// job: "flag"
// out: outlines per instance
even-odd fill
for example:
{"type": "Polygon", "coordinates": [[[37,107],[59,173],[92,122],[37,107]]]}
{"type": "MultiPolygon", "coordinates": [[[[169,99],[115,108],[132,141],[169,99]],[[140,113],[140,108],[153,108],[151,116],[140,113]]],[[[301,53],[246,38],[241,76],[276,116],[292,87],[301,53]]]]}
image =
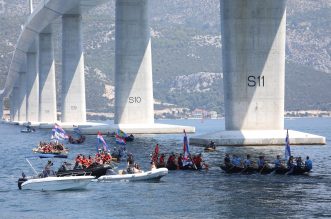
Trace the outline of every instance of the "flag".
{"type": "Polygon", "coordinates": [[[189,145],[185,129],[184,131],[184,136],[183,143],[184,159],[185,160],[187,160],[189,158],[190,154],[189,149],[189,145]]]}
{"type": "Polygon", "coordinates": [[[124,137],[122,137],[117,134],[115,136],[115,140],[117,144],[124,145],[126,145],[126,141],[124,137]]]}
{"type": "Polygon", "coordinates": [[[103,149],[104,151],[108,151],[109,149],[109,148],[103,137],[100,132],[98,132],[97,139],[98,140],[97,145],[97,152],[99,148],[99,144],[103,143],[101,144],[103,144],[103,149]]]}
{"type": "Polygon", "coordinates": [[[291,155],[291,151],[289,141],[289,136],[288,131],[287,129],[287,133],[285,141],[285,160],[288,160],[291,155]]]}
{"type": "Polygon", "coordinates": [[[55,122],[54,128],[52,130],[52,134],[51,139],[61,140],[66,139],[68,139],[68,135],[66,133],[62,128],[61,126],[60,126],[56,123],[55,122]]]}
{"type": "Polygon", "coordinates": [[[156,144],[155,149],[154,151],[157,156],[159,153],[159,146],[160,145],[156,144]]]}
{"type": "Polygon", "coordinates": [[[117,129],[116,133],[119,137],[124,138],[128,137],[127,136],[127,134],[123,131],[119,129],[117,129]]]}

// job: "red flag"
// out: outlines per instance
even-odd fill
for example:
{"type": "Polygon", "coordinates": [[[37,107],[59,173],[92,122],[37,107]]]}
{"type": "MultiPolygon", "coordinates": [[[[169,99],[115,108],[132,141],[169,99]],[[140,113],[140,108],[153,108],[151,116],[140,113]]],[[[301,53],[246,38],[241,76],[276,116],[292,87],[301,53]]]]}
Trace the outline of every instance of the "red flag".
{"type": "Polygon", "coordinates": [[[157,155],[159,152],[159,146],[160,145],[156,144],[155,149],[155,154],[157,155]]]}

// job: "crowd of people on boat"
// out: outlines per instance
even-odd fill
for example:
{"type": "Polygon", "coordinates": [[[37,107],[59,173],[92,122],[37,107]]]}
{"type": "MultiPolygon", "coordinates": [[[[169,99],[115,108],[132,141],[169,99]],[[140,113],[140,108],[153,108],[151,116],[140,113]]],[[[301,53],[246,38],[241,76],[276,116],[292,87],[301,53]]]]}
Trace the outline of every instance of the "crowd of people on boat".
{"type": "Polygon", "coordinates": [[[123,158],[127,155],[127,151],[125,146],[124,145],[120,145],[122,146],[116,148],[115,146],[113,149],[111,155],[114,158],[116,158],[116,161],[119,162],[120,162],[122,158],[123,158]]]}
{"type": "Polygon", "coordinates": [[[64,144],[57,142],[40,142],[37,148],[34,149],[34,151],[42,153],[62,153],[68,151],[67,147],[66,149],[64,145],[64,144]]]}
{"type": "Polygon", "coordinates": [[[78,154],[75,159],[75,164],[74,169],[85,169],[94,166],[102,165],[106,164],[110,164],[112,161],[112,157],[110,153],[111,152],[105,152],[100,150],[94,157],[90,155],[88,156],[86,156],[82,154],[78,154]]]}
{"type": "Polygon", "coordinates": [[[302,157],[298,157],[290,156],[288,160],[283,160],[278,154],[273,162],[268,162],[263,155],[259,156],[256,162],[254,162],[249,154],[246,155],[246,159],[242,160],[242,159],[234,153],[231,158],[229,154],[225,154],[224,161],[224,166],[227,170],[236,169],[241,169],[241,173],[242,172],[253,170],[256,170],[260,172],[269,170],[274,171],[281,173],[291,174],[296,171],[301,173],[305,172],[309,172],[312,168],[313,164],[308,155],[303,163],[302,157]]]}
{"type": "Polygon", "coordinates": [[[199,170],[204,168],[208,168],[208,165],[203,161],[201,153],[191,156],[191,155],[186,157],[181,153],[179,154],[171,153],[166,159],[166,155],[163,153],[159,154],[154,152],[153,153],[151,157],[151,163],[153,163],[157,168],[161,168],[165,167],[170,170],[177,170],[194,169],[199,170]]]}
{"type": "Polygon", "coordinates": [[[129,174],[141,173],[142,172],[141,168],[139,164],[135,163],[134,158],[132,153],[129,153],[127,159],[127,168],[126,172],[122,172],[122,174],[128,173],[129,174]]]}
{"type": "Polygon", "coordinates": [[[210,143],[204,147],[204,151],[208,152],[209,151],[215,151],[216,150],[216,146],[214,141],[210,141],[210,143]]]}

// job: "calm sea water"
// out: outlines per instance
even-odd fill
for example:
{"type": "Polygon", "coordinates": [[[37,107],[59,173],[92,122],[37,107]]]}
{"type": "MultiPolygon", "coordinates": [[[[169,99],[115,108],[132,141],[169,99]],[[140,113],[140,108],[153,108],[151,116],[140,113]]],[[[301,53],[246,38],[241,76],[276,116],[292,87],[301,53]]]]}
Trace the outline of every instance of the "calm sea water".
{"type": "MultiPolygon", "coordinates": [[[[303,156],[310,155],[314,163],[313,173],[309,176],[247,175],[231,175],[223,173],[218,167],[223,157],[225,152],[238,154],[243,156],[247,153],[257,156],[263,154],[272,161],[277,154],[284,155],[284,147],[218,147],[216,152],[206,153],[199,147],[191,146],[191,152],[196,153],[202,153],[205,160],[210,166],[209,171],[172,171],[158,183],[133,183],[127,182],[105,183],[90,183],[86,190],[72,191],[43,192],[39,191],[20,191],[17,187],[17,180],[23,170],[27,174],[32,174],[23,157],[33,154],[31,150],[41,140],[49,140],[50,132],[46,130],[39,130],[35,133],[27,134],[20,133],[21,127],[0,123],[0,218],[150,218],[280,218],[331,218],[331,123],[331,118],[306,118],[286,120],[286,128],[302,131],[325,136],[328,140],[325,146],[291,146],[292,152],[295,156],[303,156]]],[[[135,155],[135,159],[145,169],[149,168],[149,156],[157,142],[161,145],[160,152],[181,152],[183,135],[139,135],[134,142],[127,145],[127,149],[135,155]]],[[[197,135],[224,129],[224,120],[163,120],[157,122],[197,126],[197,135]]],[[[69,145],[71,159],[78,153],[91,154],[95,153],[96,136],[88,136],[86,142],[81,145],[69,145]]],[[[36,160],[32,162],[39,170],[44,163],[36,160]]],[[[114,140],[107,138],[107,142],[114,146],[114,140]]]]}

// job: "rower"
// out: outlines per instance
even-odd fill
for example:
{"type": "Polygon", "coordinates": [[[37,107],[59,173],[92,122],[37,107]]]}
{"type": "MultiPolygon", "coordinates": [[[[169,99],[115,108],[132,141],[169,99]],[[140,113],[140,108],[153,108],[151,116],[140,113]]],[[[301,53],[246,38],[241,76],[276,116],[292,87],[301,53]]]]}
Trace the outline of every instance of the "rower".
{"type": "Polygon", "coordinates": [[[259,159],[257,163],[258,163],[258,167],[261,168],[263,168],[266,164],[264,158],[264,156],[259,156],[259,159]]]}
{"type": "Polygon", "coordinates": [[[229,154],[225,154],[224,160],[224,164],[227,168],[228,167],[232,166],[231,161],[229,154]]]}
{"type": "Polygon", "coordinates": [[[252,162],[250,158],[251,158],[249,154],[247,154],[246,159],[244,161],[244,167],[246,168],[251,166],[252,164],[252,162]]]}
{"type": "Polygon", "coordinates": [[[240,167],[241,165],[241,161],[240,157],[239,157],[235,155],[234,154],[231,162],[233,166],[240,167]]]}
{"type": "Polygon", "coordinates": [[[181,154],[178,156],[178,160],[177,161],[179,169],[182,169],[183,165],[183,155],[181,154]]]}
{"type": "Polygon", "coordinates": [[[277,155],[277,156],[274,162],[275,168],[277,169],[281,167],[281,162],[280,155],[277,155]]]}
{"type": "Polygon", "coordinates": [[[299,156],[296,160],[296,167],[300,169],[303,167],[303,164],[301,156],[300,158],[299,156]]]}
{"type": "Polygon", "coordinates": [[[288,170],[289,169],[291,169],[295,167],[294,161],[294,157],[292,156],[291,155],[287,163],[288,170]]]}
{"type": "Polygon", "coordinates": [[[163,154],[162,153],[159,159],[158,168],[161,167],[165,167],[165,155],[163,154]]]}
{"type": "Polygon", "coordinates": [[[305,165],[305,169],[309,171],[312,169],[312,162],[309,158],[309,156],[306,157],[305,165]]]}
{"type": "Polygon", "coordinates": [[[201,153],[195,157],[194,162],[194,163],[197,168],[198,169],[202,169],[202,165],[203,161],[201,155],[201,153]]]}

